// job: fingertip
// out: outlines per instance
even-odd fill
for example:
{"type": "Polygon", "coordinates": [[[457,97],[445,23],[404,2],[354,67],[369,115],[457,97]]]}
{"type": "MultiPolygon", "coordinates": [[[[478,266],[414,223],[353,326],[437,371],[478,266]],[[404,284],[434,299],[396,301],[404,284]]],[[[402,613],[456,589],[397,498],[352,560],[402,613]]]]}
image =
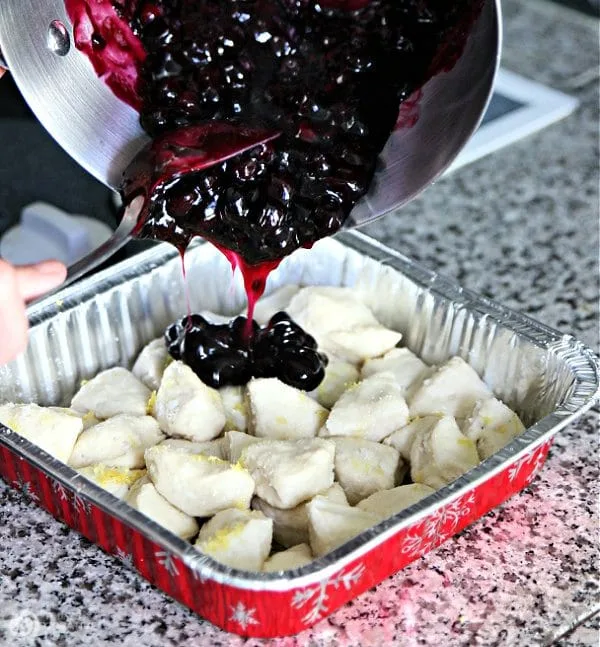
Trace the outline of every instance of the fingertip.
{"type": "Polygon", "coordinates": [[[20,295],[26,301],[39,296],[58,287],[64,282],[67,272],[66,267],[62,263],[55,261],[45,261],[38,264],[15,268],[16,278],[20,295]]]}
{"type": "Polygon", "coordinates": [[[58,261],[52,260],[44,261],[35,265],[34,267],[37,272],[45,276],[55,276],[57,280],[63,281],[66,278],[67,270],[66,266],[62,263],[58,261]]]}

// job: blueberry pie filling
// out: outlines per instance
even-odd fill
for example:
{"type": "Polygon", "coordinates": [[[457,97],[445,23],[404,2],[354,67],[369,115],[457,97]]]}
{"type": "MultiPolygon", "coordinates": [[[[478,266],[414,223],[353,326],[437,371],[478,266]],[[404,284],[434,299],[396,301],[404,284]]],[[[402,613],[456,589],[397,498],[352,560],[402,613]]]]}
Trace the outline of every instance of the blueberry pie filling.
{"type": "Polygon", "coordinates": [[[191,239],[199,235],[216,245],[244,275],[250,321],[255,303],[264,291],[267,275],[287,255],[339,230],[357,202],[366,194],[373,179],[378,156],[398,122],[399,107],[434,75],[451,68],[462,52],[470,27],[478,15],[484,0],[194,0],[64,0],[74,26],[76,46],[88,56],[95,69],[115,93],[139,112],[141,125],[152,139],[125,171],[121,190],[125,205],[141,194],[146,198],[134,235],[171,242],[183,253],[191,239]]]}

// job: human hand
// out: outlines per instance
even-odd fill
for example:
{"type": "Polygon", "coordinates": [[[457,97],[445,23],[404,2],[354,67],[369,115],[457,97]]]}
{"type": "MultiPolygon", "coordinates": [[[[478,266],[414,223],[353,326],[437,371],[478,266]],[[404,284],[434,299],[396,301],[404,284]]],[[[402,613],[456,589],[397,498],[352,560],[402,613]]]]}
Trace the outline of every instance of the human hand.
{"type": "Polygon", "coordinates": [[[26,349],[28,325],[25,309],[25,302],[39,296],[61,284],[66,276],[66,269],[63,264],[55,261],[47,261],[36,265],[15,267],[4,261],[0,260],[0,365],[14,359],[26,349]]]}

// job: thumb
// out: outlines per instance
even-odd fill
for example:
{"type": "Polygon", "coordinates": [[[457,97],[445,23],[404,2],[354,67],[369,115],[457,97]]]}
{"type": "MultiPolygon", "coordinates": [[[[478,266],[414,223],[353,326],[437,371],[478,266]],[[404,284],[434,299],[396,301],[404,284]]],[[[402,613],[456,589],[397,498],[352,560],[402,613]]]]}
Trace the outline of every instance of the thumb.
{"type": "Polygon", "coordinates": [[[66,274],[66,268],[62,263],[55,261],[46,261],[35,265],[27,266],[15,267],[18,292],[25,301],[39,296],[57,287],[65,280],[66,274]]]}

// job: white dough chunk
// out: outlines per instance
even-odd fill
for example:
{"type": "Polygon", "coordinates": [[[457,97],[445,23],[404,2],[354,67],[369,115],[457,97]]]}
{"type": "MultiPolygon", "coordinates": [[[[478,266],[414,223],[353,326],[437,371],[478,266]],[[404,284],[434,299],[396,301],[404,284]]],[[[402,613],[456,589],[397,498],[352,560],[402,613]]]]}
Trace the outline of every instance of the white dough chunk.
{"type": "Polygon", "coordinates": [[[309,534],[312,553],[318,557],[330,552],[352,538],[359,534],[364,530],[378,524],[379,516],[356,507],[344,506],[316,495],[308,504],[307,508],[309,520],[309,534]]]}
{"type": "Polygon", "coordinates": [[[71,404],[71,408],[85,413],[91,411],[100,419],[106,419],[121,414],[126,414],[134,416],[145,416],[147,409],[147,404],[151,394],[151,390],[129,371],[121,367],[117,367],[103,371],[82,385],[80,389],[73,398],[71,404]]]}
{"type": "Polygon", "coordinates": [[[246,470],[213,456],[202,454],[190,454],[165,446],[158,445],[146,451],[146,462],[149,476],[159,492],[172,504],[187,514],[196,517],[208,517],[227,508],[249,509],[254,489],[254,481],[246,470]]]}
{"type": "Polygon", "coordinates": [[[274,554],[265,561],[263,568],[263,572],[274,572],[291,570],[300,568],[310,563],[313,559],[309,544],[302,543],[280,552],[274,554]]]}
{"type": "Polygon", "coordinates": [[[82,431],[83,425],[81,418],[72,414],[41,407],[34,404],[15,404],[9,403],[0,406],[0,423],[39,447],[52,456],[65,463],[69,460],[77,439],[82,431]]]}
{"type": "Polygon", "coordinates": [[[369,308],[358,299],[351,288],[347,288],[323,286],[309,286],[301,289],[291,300],[287,312],[294,321],[319,342],[328,334],[335,331],[345,331],[363,327],[378,326],[378,322],[369,308]]]}
{"type": "Polygon", "coordinates": [[[267,325],[272,316],[278,312],[282,311],[286,311],[292,299],[300,289],[299,285],[283,285],[267,296],[261,298],[256,304],[254,312],[254,318],[261,327],[267,325]]]}
{"type": "Polygon", "coordinates": [[[393,488],[404,476],[406,469],[398,451],[393,447],[379,443],[358,438],[346,437],[331,438],[335,443],[335,478],[343,489],[350,505],[354,505],[363,499],[380,490],[393,488]]]}
{"type": "MultiPolygon", "coordinates": [[[[283,509],[275,507],[258,497],[253,497],[252,506],[273,520],[273,537],[281,546],[290,547],[300,543],[305,543],[309,542],[308,529],[308,523],[307,502],[302,503],[291,509],[283,509]]],[[[319,495],[331,501],[344,505],[348,505],[345,493],[339,484],[335,483],[319,495]]]]}
{"type": "Polygon", "coordinates": [[[332,331],[323,337],[322,342],[324,349],[339,358],[353,364],[359,364],[372,358],[381,356],[395,347],[400,341],[402,337],[401,333],[389,329],[377,324],[378,325],[356,327],[349,330],[332,331]]]}
{"type": "Polygon", "coordinates": [[[333,483],[335,445],[332,441],[314,438],[291,441],[265,441],[248,446],[242,453],[241,464],[248,469],[256,483],[256,494],[273,506],[287,509],[292,508],[330,487],[333,483]]]}
{"type": "Polygon", "coordinates": [[[466,421],[464,431],[465,435],[476,442],[478,453],[482,460],[492,455],[501,449],[514,438],[523,432],[525,428],[518,415],[498,399],[494,398],[489,398],[476,404],[473,413],[466,421]]]}
{"type": "Polygon", "coordinates": [[[201,552],[212,557],[217,561],[233,568],[250,571],[260,571],[271,550],[272,536],[272,521],[259,512],[246,510],[228,509],[218,513],[202,527],[195,545],[201,552]]]}
{"type": "Polygon", "coordinates": [[[441,366],[429,377],[424,380],[409,401],[411,415],[427,415],[431,414],[450,415],[458,419],[464,418],[471,414],[477,401],[491,397],[491,392],[472,367],[459,357],[454,357],[445,364],[441,366]]]}
{"type": "Polygon", "coordinates": [[[407,400],[420,384],[432,371],[432,369],[407,348],[394,348],[386,353],[382,356],[367,360],[362,367],[360,376],[364,379],[374,374],[384,372],[390,372],[394,375],[396,382],[400,385],[403,390],[403,394],[407,400]]]}
{"type": "Polygon", "coordinates": [[[412,444],[411,453],[411,477],[414,482],[426,484],[434,489],[438,489],[451,482],[474,467],[479,463],[479,456],[474,442],[462,434],[454,418],[445,415],[427,432],[417,436],[412,444]]]}
{"type": "Polygon", "coordinates": [[[311,397],[315,398],[323,407],[330,409],[341,396],[344,392],[359,380],[359,371],[353,364],[330,357],[329,362],[325,370],[325,376],[321,383],[314,391],[310,392],[311,397]]]}
{"type": "Polygon", "coordinates": [[[170,358],[165,342],[163,338],[159,338],[152,341],[143,348],[136,360],[132,369],[132,373],[151,390],[158,390],[164,372],[169,362],[170,358]]]}
{"type": "Polygon", "coordinates": [[[223,458],[224,458],[234,464],[238,463],[245,448],[254,443],[261,442],[261,439],[255,437],[243,432],[233,431],[227,431],[224,435],[223,440],[224,454],[223,458]]]}
{"type": "Polygon", "coordinates": [[[357,507],[365,511],[376,515],[382,520],[390,517],[418,502],[418,501],[435,492],[435,489],[423,484],[416,483],[412,484],[399,486],[392,489],[379,491],[362,500],[358,503],[357,507]]]}
{"type": "Polygon", "coordinates": [[[109,492],[119,499],[123,499],[127,494],[134,483],[146,474],[146,470],[142,469],[131,469],[119,467],[112,467],[101,464],[96,464],[81,468],[77,471],[87,479],[109,492]]]}
{"type": "Polygon", "coordinates": [[[180,361],[174,361],[165,370],[161,384],[156,396],[156,401],[154,407],[154,413],[161,427],[168,435],[182,438],[197,442],[211,440],[218,436],[224,427],[226,419],[222,402],[218,391],[207,386],[199,379],[191,369],[180,361]]]}
{"type": "Polygon", "coordinates": [[[240,386],[227,386],[219,389],[223,405],[226,418],[225,431],[233,430],[243,432],[247,431],[247,425],[248,411],[244,387],[240,386]]]}
{"type": "Polygon", "coordinates": [[[433,416],[428,416],[418,417],[412,420],[406,425],[395,431],[391,435],[384,439],[383,443],[391,446],[398,450],[402,459],[407,462],[410,462],[411,448],[415,438],[420,435],[426,433],[440,420],[440,416],[433,416]]]}
{"type": "Polygon", "coordinates": [[[250,416],[250,430],[258,437],[285,440],[314,437],[322,427],[328,415],[328,411],[304,392],[288,385],[275,378],[252,379],[247,386],[250,416]]]}
{"type": "Polygon", "coordinates": [[[136,416],[121,414],[108,419],[82,432],[75,445],[68,464],[74,467],[79,468],[99,463],[114,467],[123,467],[131,469],[144,468],[144,451],[165,439],[155,419],[149,416],[136,416]]]}
{"type": "Polygon", "coordinates": [[[82,421],[83,426],[83,430],[84,430],[101,422],[91,411],[84,414],[84,413],[71,408],[59,407],[50,406],[52,407],[48,407],[49,410],[74,416],[79,417],[82,421]]]}
{"type": "Polygon", "coordinates": [[[378,442],[408,422],[408,407],[402,394],[402,390],[397,384],[392,373],[379,373],[369,377],[345,392],[333,407],[330,413],[321,435],[326,436],[354,436],[378,442]]]}
{"type": "Polygon", "coordinates": [[[224,439],[220,438],[211,441],[199,442],[194,442],[182,439],[174,438],[168,438],[160,443],[161,446],[166,446],[170,448],[183,453],[196,454],[202,454],[206,456],[212,456],[221,459],[226,459],[225,450],[224,439]]]}
{"type": "Polygon", "coordinates": [[[135,483],[131,488],[125,499],[127,503],[137,510],[182,539],[189,540],[198,534],[199,526],[196,520],[175,507],[170,503],[159,493],[150,479],[146,476],[135,483]]]}

